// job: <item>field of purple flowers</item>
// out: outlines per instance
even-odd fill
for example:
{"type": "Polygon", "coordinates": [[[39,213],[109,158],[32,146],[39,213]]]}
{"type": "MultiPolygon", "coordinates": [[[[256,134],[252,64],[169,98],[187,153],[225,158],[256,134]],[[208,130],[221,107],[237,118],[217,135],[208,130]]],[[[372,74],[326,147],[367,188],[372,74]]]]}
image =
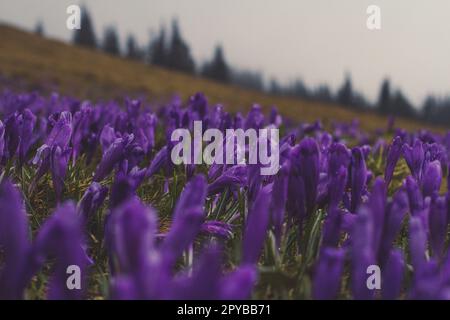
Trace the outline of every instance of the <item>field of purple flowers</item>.
{"type": "Polygon", "coordinates": [[[295,125],[280,116],[274,108],[268,116],[256,104],[247,115],[227,113],[221,105],[211,106],[201,93],[184,102],[176,98],[165,105],[157,106],[134,100],[91,103],[57,95],[45,97],[35,93],[18,94],[4,90],[0,100],[0,299],[248,299],[403,299],[450,299],[450,257],[448,253],[448,223],[450,219],[450,194],[447,190],[448,163],[450,136],[423,131],[407,132],[390,123],[376,132],[363,132],[356,121],[349,124],[336,123],[326,131],[320,123],[295,125]],[[276,176],[261,176],[259,165],[173,165],[170,156],[172,145],[169,138],[174,128],[191,128],[195,120],[202,120],[204,129],[251,128],[276,127],[280,129],[280,170],[276,176]],[[69,290],[67,268],[72,265],[80,266],[82,288],[69,290]],[[381,289],[367,288],[368,268],[375,264],[381,269],[381,289]]]}

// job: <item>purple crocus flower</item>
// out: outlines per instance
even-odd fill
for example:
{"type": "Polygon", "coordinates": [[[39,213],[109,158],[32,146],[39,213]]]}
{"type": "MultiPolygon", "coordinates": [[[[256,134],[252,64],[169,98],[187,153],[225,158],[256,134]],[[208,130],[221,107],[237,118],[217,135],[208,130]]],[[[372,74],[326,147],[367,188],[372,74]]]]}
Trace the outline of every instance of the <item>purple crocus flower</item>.
{"type": "Polygon", "coordinates": [[[329,167],[328,171],[331,176],[337,174],[342,166],[346,170],[351,162],[351,151],[344,145],[340,143],[333,143],[329,149],[329,167]]]}
{"type": "Polygon", "coordinates": [[[442,180],[442,172],[441,165],[439,161],[436,160],[425,164],[424,171],[422,179],[422,190],[424,197],[428,196],[432,196],[434,194],[439,192],[440,187],[442,180]]]}
{"type": "Polygon", "coordinates": [[[389,146],[387,154],[385,172],[384,176],[386,184],[387,187],[390,183],[394,172],[394,170],[399,159],[402,151],[402,147],[403,143],[401,138],[397,136],[398,137],[395,137],[391,145],[389,146]]]}
{"type": "Polygon", "coordinates": [[[351,179],[351,204],[350,211],[355,212],[361,202],[361,197],[363,193],[366,186],[367,172],[366,166],[363,154],[360,148],[357,147],[352,150],[351,179]]]}
{"type": "Polygon", "coordinates": [[[108,148],[104,153],[101,161],[97,167],[93,180],[96,182],[100,181],[110,174],[116,164],[123,160],[127,153],[127,149],[130,145],[134,139],[134,135],[126,135],[123,137],[116,138],[112,144],[108,148]]]}
{"type": "Polygon", "coordinates": [[[75,112],[73,119],[72,150],[73,148],[72,155],[72,160],[74,164],[83,147],[83,143],[87,138],[91,132],[90,131],[90,126],[93,121],[92,112],[93,114],[92,106],[88,103],[84,103],[79,111],[75,112]]]}
{"type": "Polygon", "coordinates": [[[257,280],[257,270],[255,266],[246,264],[238,267],[235,271],[226,276],[221,280],[220,287],[220,296],[219,296],[221,300],[227,300],[231,299],[240,300],[248,299],[251,295],[252,290],[257,280]]]}
{"type": "Polygon", "coordinates": [[[200,92],[199,92],[189,98],[189,108],[193,111],[197,113],[199,117],[199,120],[203,119],[206,115],[208,110],[208,103],[206,98],[204,94],[200,92]]]}
{"type": "Polygon", "coordinates": [[[318,120],[313,123],[304,123],[300,126],[299,131],[300,136],[302,137],[308,134],[312,134],[316,132],[321,131],[323,128],[322,124],[320,120],[318,120]]]}
{"type": "Polygon", "coordinates": [[[370,208],[371,218],[372,218],[373,236],[373,249],[375,253],[378,253],[383,239],[382,237],[383,229],[385,222],[386,199],[387,195],[386,186],[383,179],[379,177],[375,180],[369,200],[367,204],[370,208]]]}
{"type": "Polygon", "coordinates": [[[50,164],[50,168],[52,175],[52,179],[55,190],[57,200],[61,198],[62,191],[64,187],[64,181],[66,174],[69,158],[71,153],[71,149],[67,149],[63,151],[59,146],[54,146],[51,151],[50,164]]]}
{"type": "Polygon", "coordinates": [[[168,146],[165,146],[156,154],[147,170],[146,174],[145,175],[146,179],[151,177],[165,166],[169,161],[169,156],[170,158],[168,146]]]}
{"type": "Polygon", "coordinates": [[[245,129],[247,129],[252,128],[257,130],[262,128],[264,125],[264,114],[262,113],[261,106],[257,104],[254,104],[248,114],[245,121],[245,129]]]}
{"type": "Polygon", "coordinates": [[[83,224],[85,224],[88,219],[101,207],[107,195],[108,188],[103,186],[96,182],[92,182],[85,192],[77,206],[77,210],[82,217],[83,224]]]}
{"type": "Polygon", "coordinates": [[[224,239],[228,239],[232,237],[232,227],[230,224],[220,221],[208,221],[204,223],[203,223],[201,227],[201,232],[224,239]]]}
{"type": "Polygon", "coordinates": [[[176,260],[181,254],[193,241],[195,237],[200,231],[205,217],[204,208],[203,208],[206,196],[207,183],[203,175],[197,175],[188,182],[179,197],[173,213],[173,221],[170,229],[162,245],[162,252],[169,268],[174,264],[176,260]]]}
{"type": "Polygon", "coordinates": [[[421,180],[423,161],[424,163],[424,150],[422,142],[416,138],[412,147],[407,144],[403,145],[403,155],[412,174],[416,180],[421,180]]]}
{"type": "Polygon", "coordinates": [[[213,245],[203,250],[201,257],[194,266],[192,276],[182,276],[174,280],[173,288],[171,295],[171,299],[180,300],[215,300],[220,298],[221,259],[221,252],[217,246],[213,245]]]}
{"type": "Polygon", "coordinates": [[[74,203],[70,202],[66,202],[58,207],[54,213],[44,224],[39,231],[33,246],[31,260],[31,266],[33,273],[40,269],[48,258],[52,257],[56,259],[52,277],[49,284],[47,297],[50,299],[82,299],[84,291],[86,275],[87,271],[86,268],[91,262],[84,249],[84,245],[83,234],[81,230],[81,224],[74,203]],[[75,266],[79,268],[82,278],[82,282],[80,288],[71,290],[68,288],[67,283],[68,276],[67,271],[70,266],[75,266]]]}
{"type": "Polygon", "coordinates": [[[45,144],[51,147],[55,146],[59,146],[64,150],[69,146],[70,140],[72,133],[72,116],[70,112],[64,111],[59,114],[59,117],[51,131],[48,136],[45,144]]]}
{"type": "Polygon", "coordinates": [[[442,257],[447,230],[448,221],[447,214],[447,203],[445,197],[434,197],[431,203],[429,214],[429,225],[430,243],[434,256],[438,258],[438,259],[442,257]]]}
{"type": "Polygon", "coordinates": [[[50,169],[52,170],[53,181],[58,198],[62,191],[64,178],[68,160],[67,154],[70,153],[69,145],[72,133],[72,116],[70,112],[63,111],[59,115],[58,121],[56,119],[54,125],[46,140],[46,143],[39,147],[34,158],[33,157],[32,163],[39,166],[30,188],[33,189],[38,180],[50,169]]]}
{"type": "Polygon", "coordinates": [[[368,289],[366,284],[367,276],[367,268],[371,265],[375,265],[375,253],[373,249],[373,236],[374,226],[370,211],[365,205],[359,209],[355,223],[351,234],[352,250],[352,291],[355,299],[364,299],[362,300],[372,299],[374,294],[373,290],[368,289]]]}
{"type": "Polygon", "coordinates": [[[4,139],[7,143],[7,148],[6,150],[10,158],[17,154],[18,155],[19,165],[22,165],[25,159],[25,157],[30,147],[33,142],[33,137],[32,133],[36,122],[36,116],[27,108],[22,111],[17,111],[9,116],[6,120],[5,124],[6,128],[6,135],[4,139]]]}
{"type": "Polygon", "coordinates": [[[328,189],[329,204],[329,208],[333,208],[338,206],[342,199],[345,192],[347,181],[347,176],[348,170],[342,165],[337,172],[332,174],[329,182],[328,189]]]}
{"type": "Polygon", "coordinates": [[[112,211],[108,232],[111,232],[109,237],[111,248],[115,255],[117,260],[117,270],[125,274],[131,274],[134,272],[140,272],[148,266],[149,260],[149,256],[155,250],[154,245],[154,235],[156,234],[157,222],[156,215],[153,209],[144,205],[136,198],[130,198],[112,211]]]}
{"type": "Polygon", "coordinates": [[[283,122],[282,118],[277,109],[274,105],[271,109],[271,110],[269,118],[269,122],[275,126],[275,127],[279,127],[283,122]]]}
{"type": "Polygon", "coordinates": [[[313,283],[313,298],[322,300],[335,299],[339,293],[341,278],[343,272],[345,253],[343,249],[331,248],[324,248],[321,252],[315,271],[313,283]]]}
{"type": "Polygon", "coordinates": [[[430,260],[422,266],[419,274],[415,272],[413,281],[413,285],[410,291],[409,299],[425,300],[430,299],[449,299],[449,294],[444,291],[442,287],[442,280],[437,261],[433,260],[430,260]]]}
{"type": "Polygon", "coordinates": [[[251,205],[255,199],[262,185],[263,179],[263,178],[260,173],[261,166],[257,164],[250,164],[248,165],[247,166],[247,179],[246,179],[248,187],[247,198],[248,196],[248,201],[249,205],[251,205]]]}
{"type": "Polygon", "coordinates": [[[269,190],[269,185],[260,190],[254,202],[252,207],[249,211],[245,227],[243,239],[243,249],[242,264],[253,264],[257,263],[259,256],[264,244],[269,222],[269,207],[270,203],[269,190]]]}
{"type": "MultiPolygon", "coordinates": [[[[286,206],[289,218],[299,223],[300,233],[301,233],[303,221],[306,215],[305,204],[305,184],[303,178],[300,173],[298,165],[293,165],[293,161],[289,160],[286,160],[285,165],[290,169],[289,173],[288,186],[288,194],[286,206]]],[[[292,149],[294,151],[296,147],[292,149]]]]}
{"type": "Polygon", "coordinates": [[[3,158],[5,151],[5,127],[2,121],[0,119],[0,165],[3,158]]]}
{"type": "Polygon", "coordinates": [[[145,154],[149,155],[155,145],[155,131],[157,120],[156,115],[149,113],[144,113],[139,117],[138,122],[134,127],[133,133],[136,137],[139,144],[144,151],[145,154]]]}
{"type": "Polygon", "coordinates": [[[384,219],[383,232],[380,246],[379,250],[378,257],[383,265],[389,255],[393,242],[397,236],[401,228],[402,223],[404,218],[409,210],[408,199],[406,192],[402,188],[394,194],[392,202],[388,204],[386,210],[386,214],[384,219]]]}
{"type": "Polygon", "coordinates": [[[307,215],[312,213],[316,205],[318,190],[320,162],[320,154],[318,146],[315,140],[311,138],[305,138],[296,146],[291,149],[289,159],[290,172],[288,186],[288,196],[287,209],[290,216],[299,222],[300,230],[300,234],[302,229],[302,222],[307,215]]]}
{"type": "Polygon", "coordinates": [[[319,172],[320,154],[318,146],[315,140],[311,138],[306,138],[302,140],[299,146],[299,159],[300,171],[302,175],[305,186],[305,190],[306,210],[307,214],[311,214],[313,211],[315,206],[317,195],[317,190],[319,178],[319,172]]]}
{"type": "Polygon", "coordinates": [[[187,216],[183,209],[192,207],[201,200],[199,195],[194,194],[199,183],[203,184],[203,193],[206,193],[206,183],[200,175],[192,179],[184,191],[183,199],[177,206],[174,222],[169,235],[165,238],[162,245],[158,248],[155,244],[154,238],[156,230],[156,216],[152,210],[143,206],[137,198],[131,198],[111,212],[110,228],[108,232],[112,251],[116,257],[117,265],[111,285],[112,297],[116,299],[245,299],[249,297],[256,280],[256,268],[251,265],[239,267],[234,271],[222,278],[221,261],[221,249],[214,245],[210,246],[201,251],[201,258],[194,261],[192,272],[181,272],[175,278],[167,262],[167,249],[176,244],[180,245],[176,252],[181,252],[187,243],[192,241],[192,237],[188,235],[189,241],[174,241],[175,232],[185,232],[184,238],[191,232],[178,228],[175,224],[186,227],[191,228],[192,223],[185,219],[180,221],[180,215],[187,216]],[[171,241],[170,247],[166,245],[167,241],[171,241]]]}
{"type": "Polygon", "coordinates": [[[273,183],[271,199],[272,198],[270,207],[271,217],[271,221],[273,226],[278,248],[281,245],[282,227],[284,220],[284,216],[287,198],[288,189],[289,169],[287,165],[283,164],[280,169],[278,174],[275,178],[273,183]]]}
{"type": "Polygon", "coordinates": [[[237,112],[233,119],[234,121],[234,129],[243,129],[244,127],[244,118],[240,112],[237,112]]]}
{"type": "Polygon", "coordinates": [[[211,196],[221,192],[227,188],[232,188],[244,186],[247,180],[247,172],[248,168],[244,165],[236,165],[229,168],[222,173],[216,180],[209,184],[207,194],[211,196]]]}
{"type": "Polygon", "coordinates": [[[412,264],[414,268],[414,272],[416,277],[420,277],[421,273],[425,270],[427,262],[425,254],[427,245],[427,239],[426,232],[420,217],[414,217],[414,216],[410,218],[409,227],[409,245],[411,257],[412,264]]]}
{"type": "Polygon", "coordinates": [[[111,194],[109,202],[109,205],[111,209],[116,207],[130,198],[135,196],[135,192],[137,188],[137,186],[133,176],[127,174],[122,171],[118,171],[115,176],[113,183],[111,187],[111,194]]]}
{"type": "Polygon", "coordinates": [[[428,163],[434,161],[438,161],[440,162],[443,169],[446,168],[448,160],[447,157],[447,153],[445,149],[442,145],[435,142],[431,143],[425,144],[425,163],[428,163]]]}
{"type": "Polygon", "coordinates": [[[32,161],[33,164],[38,166],[34,179],[32,186],[33,185],[49,170],[50,166],[51,149],[52,148],[45,144],[43,145],[37,149],[35,156],[32,161]]]}
{"type": "Polygon", "coordinates": [[[337,247],[338,243],[339,243],[343,221],[343,214],[341,210],[336,207],[332,207],[329,211],[324,222],[322,236],[322,247],[337,247]]]}
{"type": "Polygon", "coordinates": [[[424,209],[424,200],[422,194],[422,193],[417,182],[412,176],[408,176],[405,181],[405,186],[408,196],[409,201],[409,205],[411,212],[412,215],[417,215],[417,213],[424,209]]]}
{"type": "Polygon", "coordinates": [[[107,246],[109,250],[111,272],[113,276],[111,280],[111,296],[115,299],[151,299],[164,298],[171,291],[170,272],[162,262],[160,253],[155,244],[155,236],[157,228],[157,218],[153,209],[142,204],[137,197],[132,197],[112,210],[107,217],[105,234],[107,246]]]}
{"type": "Polygon", "coordinates": [[[20,127],[20,142],[18,148],[19,162],[21,165],[24,161],[33,140],[32,138],[33,130],[35,126],[36,122],[36,117],[29,109],[25,109],[19,117],[20,127]]]}
{"type": "Polygon", "coordinates": [[[6,150],[8,158],[12,158],[16,153],[20,142],[20,122],[18,112],[15,112],[5,119],[5,128],[6,138],[5,136],[6,144],[6,150]]]}
{"type": "Polygon", "coordinates": [[[113,142],[114,142],[117,137],[116,133],[113,127],[112,127],[108,124],[106,125],[105,125],[101,131],[99,138],[100,145],[102,149],[102,150],[104,154],[109,147],[113,142]]]}
{"type": "Polygon", "coordinates": [[[0,246],[3,250],[2,255],[3,264],[0,269],[0,299],[22,299],[24,290],[28,282],[27,271],[27,258],[29,253],[30,247],[28,235],[28,224],[26,212],[24,210],[21,196],[18,190],[6,179],[0,182],[0,246]]]}
{"type": "Polygon", "coordinates": [[[402,251],[398,250],[392,250],[389,255],[386,264],[382,270],[382,295],[383,299],[392,300],[398,298],[401,291],[405,264],[403,256],[402,251]]]}

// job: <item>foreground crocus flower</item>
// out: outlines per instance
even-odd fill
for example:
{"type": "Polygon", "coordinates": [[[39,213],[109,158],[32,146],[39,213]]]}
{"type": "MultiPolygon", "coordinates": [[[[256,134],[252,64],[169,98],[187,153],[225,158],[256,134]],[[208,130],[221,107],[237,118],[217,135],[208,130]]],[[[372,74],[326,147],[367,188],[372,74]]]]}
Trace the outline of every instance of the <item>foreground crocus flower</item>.
{"type": "Polygon", "coordinates": [[[300,171],[302,175],[305,186],[305,190],[306,210],[307,214],[311,214],[314,208],[316,202],[317,194],[317,190],[319,178],[319,169],[320,155],[318,147],[316,141],[310,138],[306,138],[300,143],[299,154],[299,161],[300,171]]]}
{"type": "MultiPolygon", "coordinates": [[[[54,258],[56,261],[48,289],[48,299],[78,299],[82,297],[84,290],[69,290],[67,283],[67,271],[72,265],[79,269],[84,280],[85,267],[91,263],[84,250],[83,238],[79,218],[72,203],[68,202],[60,206],[41,228],[39,234],[31,246],[28,237],[28,226],[25,212],[22,205],[22,201],[19,193],[9,181],[5,180],[0,183],[0,245],[5,249],[5,263],[0,274],[0,296],[5,299],[23,299],[23,291],[33,275],[38,272],[48,258],[54,258]]],[[[84,282],[80,285],[84,287],[84,282]]]]}
{"type": "Polygon", "coordinates": [[[201,174],[191,179],[181,194],[173,212],[173,223],[166,237],[162,248],[165,254],[164,256],[169,266],[173,265],[184,249],[185,250],[191,243],[200,230],[205,217],[205,213],[203,208],[206,196],[206,187],[207,189],[206,179],[201,174]]]}
{"type": "Polygon", "coordinates": [[[392,250],[388,258],[385,266],[382,273],[382,294],[383,298],[389,300],[393,300],[398,298],[402,289],[402,284],[404,277],[404,272],[405,264],[403,255],[400,250],[392,250]]]}
{"type": "Polygon", "coordinates": [[[366,283],[367,277],[367,268],[370,266],[375,264],[375,254],[373,247],[374,226],[370,211],[367,207],[364,207],[359,210],[353,229],[352,236],[352,292],[355,299],[361,299],[365,300],[373,298],[374,292],[368,288],[366,283]]]}
{"type": "Polygon", "coordinates": [[[221,251],[215,246],[204,249],[198,261],[194,264],[193,273],[185,273],[173,278],[172,271],[173,263],[192,242],[199,230],[203,219],[202,208],[206,192],[206,182],[203,176],[195,176],[188,184],[180,197],[175,209],[173,225],[161,245],[157,246],[155,240],[157,224],[156,215],[153,209],[143,205],[135,198],[131,198],[112,211],[108,226],[108,240],[111,250],[116,258],[117,264],[114,269],[114,276],[112,280],[112,298],[117,299],[241,299],[248,298],[256,280],[256,269],[250,265],[239,267],[233,272],[222,278],[222,270],[221,251]]]}
{"type": "Polygon", "coordinates": [[[47,297],[50,299],[82,299],[86,285],[87,266],[92,263],[85,251],[84,238],[81,228],[81,220],[77,214],[75,205],[71,202],[66,202],[58,207],[54,213],[44,224],[41,228],[34,242],[30,260],[31,270],[35,273],[43,266],[47,259],[53,258],[56,259],[48,289],[47,297]],[[79,289],[75,290],[71,290],[67,284],[68,276],[68,271],[72,267],[76,268],[81,276],[79,289]]]}
{"type": "Polygon", "coordinates": [[[2,259],[2,263],[0,269],[0,299],[22,299],[24,294],[24,290],[29,280],[27,268],[27,260],[30,249],[30,245],[28,235],[28,225],[26,213],[23,207],[22,199],[20,194],[16,187],[8,180],[4,180],[0,182],[0,246],[3,250],[2,259]]]}
{"type": "Polygon", "coordinates": [[[325,248],[320,255],[318,264],[315,271],[313,290],[313,295],[314,299],[326,300],[330,299],[334,299],[337,297],[340,287],[341,277],[343,270],[345,253],[343,249],[325,248]]]}
{"type": "Polygon", "coordinates": [[[243,242],[243,255],[242,260],[243,264],[256,264],[263,246],[267,231],[269,222],[269,207],[270,197],[268,196],[270,188],[266,187],[260,190],[251,209],[249,211],[245,227],[243,242]]]}

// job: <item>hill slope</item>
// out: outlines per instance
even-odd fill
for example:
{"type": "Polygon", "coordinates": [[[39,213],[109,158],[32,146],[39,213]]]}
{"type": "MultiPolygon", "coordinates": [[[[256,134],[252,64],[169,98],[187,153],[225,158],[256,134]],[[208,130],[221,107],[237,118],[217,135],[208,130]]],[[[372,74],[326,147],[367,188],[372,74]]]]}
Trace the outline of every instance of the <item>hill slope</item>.
{"type": "MultiPolygon", "coordinates": [[[[223,103],[228,111],[247,110],[253,103],[258,102],[267,110],[271,105],[276,105],[282,114],[291,118],[296,121],[305,121],[309,122],[320,119],[326,124],[331,120],[346,121],[358,118],[365,129],[373,129],[386,126],[386,119],[371,112],[357,112],[333,105],[329,105],[290,98],[273,96],[228,85],[224,85],[207,80],[178,73],[153,66],[149,66],[122,58],[114,57],[99,52],[72,46],[62,42],[47,39],[8,26],[0,25],[0,75],[20,79],[33,88],[40,88],[40,83],[49,83],[63,93],[85,98],[112,98],[127,94],[144,94],[151,99],[163,99],[176,92],[185,98],[198,91],[204,92],[212,103],[223,103]]],[[[397,125],[409,129],[424,127],[421,123],[399,119],[397,125]]]]}

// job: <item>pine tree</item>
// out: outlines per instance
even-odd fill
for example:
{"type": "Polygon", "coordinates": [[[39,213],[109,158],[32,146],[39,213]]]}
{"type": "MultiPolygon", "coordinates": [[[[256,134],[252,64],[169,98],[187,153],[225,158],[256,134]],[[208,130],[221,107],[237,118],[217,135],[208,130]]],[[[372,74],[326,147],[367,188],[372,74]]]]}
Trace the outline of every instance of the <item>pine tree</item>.
{"type": "Polygon", "coordinates": [[[235,69],[230,71],[230,81],[234,84],[243,88],[245,88],[260,91],[264,91],[265,87],[263,76],[260,72],[248,70],[237,70],[235,69]]]}
{"type": "Polygon", "coordinates": [[[141,57],[140,51],[137,44],[135,39],[133,35],[128,35],[126,45],[126,57],[133,60],[139,60],[141,57]]]}
{"type": "Polygon", "coordinates": [[[35,33],[40,36],[44,36],[44,26],[42,21],[38,21],[35,27],[35,33]]]}
{"type": "Polygon", "coordinates": [[[378,102],[378,111],[383,114],[389,114],[391,110],[391,96],[390,83],[388,79],[385,79],[382,84],[380,91],[378,102]]]}
{"type": "Polygon", "coordinates": [[[182,37],[180,32],[178,24],[176,20],[174,20],[172,26],[172,35],[168,55],[167,66],[172,69],[187,73],[195,73],[195,64],[193,59],[190,54],[190,50],[188,46],[182,37]]]}
{"type": "Polygon", "coordinates": [[[438,102],[435,97],[431,96],[428,96],[425,100],[425,101],[422,108],[422,116],[425,121],[427,121],[431,122],[435,120],[436,120],[435,117],[438,110],[438,102]]]}
{"type": "Polygon", "coordinates": [[[281,85],[280,84],[277,79],[273,78],[270,80],[269,91],[270,93],[276,95],[278,95],[283,94],[283,89],[281,85]]]}
{"type": "Polygon", "coordinates": [[[416,113],[412,105],[404,94],[399,90],[397,90],[393,96],[392,101],[392,105],[389,111],[389,114],[400,115],[398,116],[409,117],[415,117],[416,113]]]}
{"type": "Polygon", "coordinates": [[[161,26],[159,35],[154,39],[152,39],[149,48],[149,57],[150,63],[155,65],[162,66],[167,66],[168,58],[167,59],[168,52],[166,44],[165,29],[161,26]]]}
{"type": "Polygon", "coordinates": [[[314,99],[318,100],[316,101],[327,102],[331,102],[333,101],[333,97],[331,92],[328,86],[326,85],[321,85],[315,90],[314,95],[314,99]]]}
{"type": "Polygon", "coordinates": [[[341,88],[338,90],[337,97],[337,102],[342,105],[345,106],[349,106],[347,107],[353,106],[353,91],[352,86],[351,79],[349,75],[347,75],[345,79],[345,81],[341,88]]]}
{"type": "Polygon", "coordinates": [[[82,6],[81,11],[81,24],[79,30],[75,30],[73,38],[73,42],[75,45],[79,45],[91,48],[96,48],[97,46],[96,39],[93,27],[90,16],[86,8],[82,6]]]}
{"type": "Polygon", "coordinates": [[[116,31],[114,27],[108,27],[105,31],[103,43],[103,48],[102,46],[104,52],[114,55],[120,55],[120,46],[118,36],[116,31]]]}
{"type": "Polygon", "coordinates": [[[214,80],[226,83],[230,81],[230,73],[229,68],[225,60],[223,50],[220,45],[215,48],[214,56],[211,62],[205,65],[202,72],[203,75],[214,80]]]}

